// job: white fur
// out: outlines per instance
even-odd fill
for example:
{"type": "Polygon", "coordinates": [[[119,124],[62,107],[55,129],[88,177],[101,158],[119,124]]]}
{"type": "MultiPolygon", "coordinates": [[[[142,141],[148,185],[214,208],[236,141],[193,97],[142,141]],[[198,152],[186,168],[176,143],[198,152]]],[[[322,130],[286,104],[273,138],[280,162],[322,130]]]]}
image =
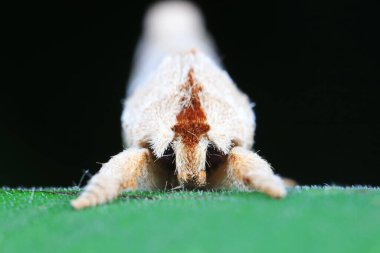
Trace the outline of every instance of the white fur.
{"type": "Polygon", "coordinates": [[[202,15],[195,6],[187,2],[170,1],[156,4],[148,11],[144,24],[144,32],[140,41],[135,58],[135,66],[130,79],[128,93],[122,115],[123,140],[127,149],[113,158],[93,177],[83,194],[71,204],[77,209],[102,203],[116,197],[123,189],[161,189],[169,183],[173,187],[177,185],[185,186],[193,184],[213,188],[221,187],[226,188],[255,189],[274,197],[283,197],[286,193],[283,182],[280,177],[276,176],[267,162],[251,150],[255,129],[255,118],[249,98],[240,91],[218,61],[213,44],[204,27],[202,15]],[[209,130],[198,137],[196,144],[192,147],[185,143],[185,138],[174,131],[174,127],[178,122],[178,115],[186,109],[194,106],[194,95],[198,100],[207,120],[203,123],[209,125],[209,130]],[[211,144],[223,155],[227,157],[226,161],[206,174],[207,149],[211,144]],[[175,171],[169,171],[159,160],[171,146],[175,154],[175,171]],[[200,87],[199,91],[194,91],[195,87],[200,87]]]}
{"type": "Polygon", "coordinates": [[[207,56],[200,52],[195,54],[189,51],[184,53],[165,57],[162,62],[149,78],[146,83],[137,89],[126,101],[122,117],[123,132],[127,147],[138,146],[145,142],[150,143],[156,156],[161,157],[164,151],[173,140],[174,133],[171,129],[176,121],[176,115],[182,110],[181,98],[188,96],[181,91],[181,86],[186,81],[189,70],[193,68],[198,83],[203,83],[203,91],[200,95],[201,103],[206,115],[208,123],[211,127],[208,136],[210,141],[214,142],[223,153],[228,153],[233,141],[240,146],[251,149],[253,142],[253,135],[255,128],[254,115],[247,96],[239,91],[226,72],[213,63],[207,56]]]}

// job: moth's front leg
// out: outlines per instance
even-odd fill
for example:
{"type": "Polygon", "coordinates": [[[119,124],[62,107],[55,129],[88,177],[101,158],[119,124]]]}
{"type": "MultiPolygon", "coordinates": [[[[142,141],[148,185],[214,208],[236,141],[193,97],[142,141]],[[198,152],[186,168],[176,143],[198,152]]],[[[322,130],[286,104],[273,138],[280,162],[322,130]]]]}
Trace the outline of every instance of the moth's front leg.
{"type": "Polygon", "coordinates": [[[76,209],[79,209],[104,203],[115,198],[125,189],[136,189],[138,179],[143,173],[147,166],[150,156],[148,149],[142,148],[129,148],[114,156],[106,163],[102,167],[98,173],[93,177],[91,179],[88,184],[78,198],[71,201],[71,205],[76,209]]]}
{"type": "Polygon", "coordinates": [[[281,198],[286,195],[286,191],[285,186],[281,178],[274,174],[268,162],[266,161],[256,153],[252,151],[239,147],[234,147],[236,148],[231,149],[227,162],[227,174],[232,180],[244,185],[249,188],[262,192],[274,198],[281,198]]]}

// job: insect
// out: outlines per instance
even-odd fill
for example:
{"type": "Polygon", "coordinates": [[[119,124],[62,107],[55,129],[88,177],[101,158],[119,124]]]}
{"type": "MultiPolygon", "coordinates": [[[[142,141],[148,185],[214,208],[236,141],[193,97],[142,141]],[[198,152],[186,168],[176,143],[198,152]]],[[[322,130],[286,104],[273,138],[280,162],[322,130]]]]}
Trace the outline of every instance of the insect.
{"type": "Polygon", "coordinates": [[[115,198],[124,190],[186,188],[227,189],[256,190],[275,198],[281,198],[287,194],[283,180],[272,171],[270,164],[252,150],[255,128],[255,118],[249,98],[238,89],[219,61],[212,42],[205,28],[201,13],[192,3],[179,1],[156,3],[146,14],[143,35],[136,52],[134,68],[131,77],[122,115],[123,138],[126,149],[110,159],[90,181],[78,198],[72,201],[71,205],[76,209],[93,206],[110,201],[115,198]]]}

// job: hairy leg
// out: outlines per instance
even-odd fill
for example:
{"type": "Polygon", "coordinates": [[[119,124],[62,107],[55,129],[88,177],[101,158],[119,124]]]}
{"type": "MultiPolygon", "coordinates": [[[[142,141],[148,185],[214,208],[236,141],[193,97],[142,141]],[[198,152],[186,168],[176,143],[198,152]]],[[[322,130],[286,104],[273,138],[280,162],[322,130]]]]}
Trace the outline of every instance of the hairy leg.
{"type": "Polygon", "coordinates": [[[236,147],[231,150],[227,160],[227,177],[233,181],[239,184],[244,186],[264,193],[274,198],[281,198],[286,195],[286,191],[284,183],[282,179],[278,176],[274,174],[269,163],[262,158],[256,153],[240,147],[236,147]]]}
{"type": "Polygon", "coordinates": [[[88,184],[78,198],[72,201],[71,204],[75,209],[79,209],[104,203],[115,198],[125,189],[137,189],[139,178],[143,176],[146,170],[150,157],[148,149],[142,148],[129,148],[114,156],[106,163],[102,167],[98,173],[93,177],[91,179],[88,184]]]}

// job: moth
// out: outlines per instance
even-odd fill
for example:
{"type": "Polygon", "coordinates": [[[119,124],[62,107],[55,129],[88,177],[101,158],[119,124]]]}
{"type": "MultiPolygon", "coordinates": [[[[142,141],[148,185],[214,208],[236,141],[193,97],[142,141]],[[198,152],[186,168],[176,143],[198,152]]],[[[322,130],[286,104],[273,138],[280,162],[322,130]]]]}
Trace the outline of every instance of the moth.
{"type": "Polygon", "coordinates": [[[121,120],[123,140],[126,147],[122,152],[112,157],[88,183],[84,190],[71,204],[76,209],[94,206],[110,201],[118,196],[123,190],[160,190],[176,188],[193,189],[228,189],[255,190],[266,194],[274,198],[282,198],[287,194],[283,179],[274,173],[269,163],[252,150],[256,124],[251,102],[246,94],[239,90],[223,67],[219,60],[211,38],[206,30],[201,12],[193,3],[178,1],[169,1],[154,4],[145,15],[143,34],[138,44],[121,120]]]}

